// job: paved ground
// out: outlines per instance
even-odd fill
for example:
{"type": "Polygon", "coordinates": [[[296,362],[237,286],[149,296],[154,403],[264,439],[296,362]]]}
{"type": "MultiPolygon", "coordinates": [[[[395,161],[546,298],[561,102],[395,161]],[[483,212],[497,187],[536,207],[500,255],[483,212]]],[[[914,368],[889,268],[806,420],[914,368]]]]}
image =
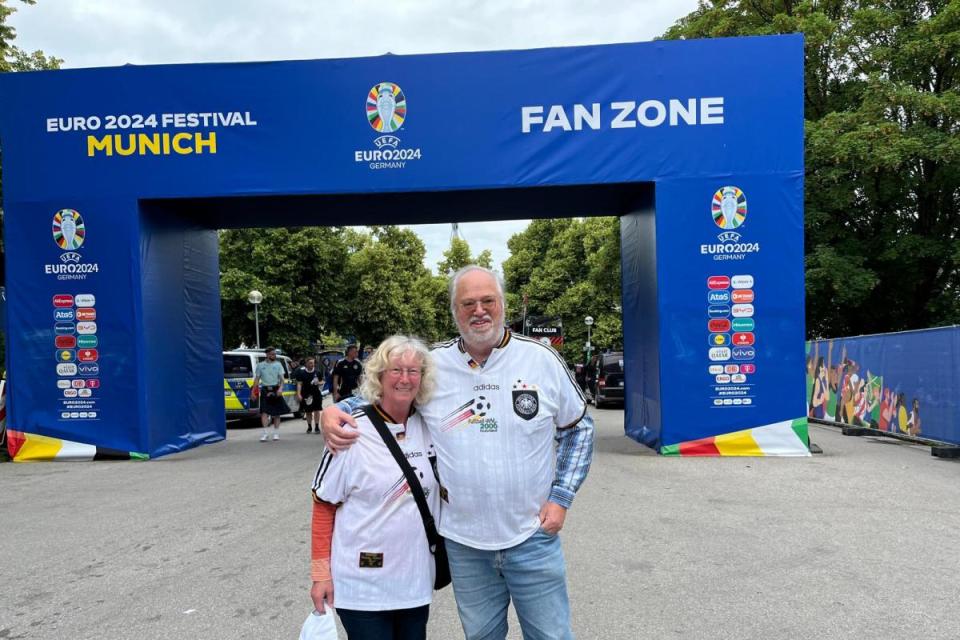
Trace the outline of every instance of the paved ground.
{"type": "MultiPolygon", "coordinates": [[[[810,459],[674,459],[657,457],[622,436],[622,411],[599,411],[598,448],[593,471],[568,518],[563,537],[568,560],[575,631],[580,639],[691,638],[958,638],[960,628],[960,463],[932,458],[926,448],[873,438],[844,438],[828,427],[813,427],[814,439],[826,453],[810,459]]],[[[226,442],[151,462],[2,464],[0,471],[0,638],[138,639],[294,639],[308,610],[308,484],[321,450],[320,437],[303,434],[300,421],[284,423],[282,441],[260,445],[257,430],[230,430],[226,442]]],[[[429,634],[432,639],[462,638],[449,588],[435,599],[429,634]]],[[[514,622],[509,638],[521,638],[514,622]]]]}

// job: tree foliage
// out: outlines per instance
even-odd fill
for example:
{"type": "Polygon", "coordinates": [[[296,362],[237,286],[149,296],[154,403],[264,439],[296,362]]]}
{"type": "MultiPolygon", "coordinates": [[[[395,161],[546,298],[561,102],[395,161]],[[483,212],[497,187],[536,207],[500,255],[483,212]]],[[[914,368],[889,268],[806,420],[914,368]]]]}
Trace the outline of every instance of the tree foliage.
{"type": "Polygon", "coordinates": [[[591,332],[594,349],[623,349],[621,311],[620,244],[620,228],[618,218],[597,217],[582,219],[535,220],[522,232],[513,236],[507,243],[512,255],[503,264],[509,313],[516,317],[522,313],[523,297],[527,297],[527,316],[552,316],[562,320],[565,339],[562,354],[570,362],[583,360],[587,331],[584,318],[591,315],[596,320],[591,332]]]}
{"type": "MultiPolygon", "coordinates": [[[[239,343],[254,344],[254,311],[247,299],[250,290],[257,289],[265,296],[259,308],[261,346],[275,344],[294,354],[308,353],[329,336],[341,336],[346,340],[375,345],[388,335],[399,333],[417,335],[430,342],[448,338],[456,332],[449,308],[447,283],[449,273],[435,275],[423,266],[425,247],[413,231],[393,226],[375,226],[366,231],[349,228],[292,228],[227,230],[220,233],[221,302],[225,348],[236,347],[239,343]]],[[[449,266],[457,268],[474,260],[467,243],[460,239],[445,255],[449,266]]]]}
{"type": "Polygon", "coordinates": [[[960,58],[960,0],[712,0],[680,20],[665,34],[665,38],[693,38],[799,32],[805,33],[806,247],[807,327],[811,337],[903,330],[960,322],[960,58]]]}

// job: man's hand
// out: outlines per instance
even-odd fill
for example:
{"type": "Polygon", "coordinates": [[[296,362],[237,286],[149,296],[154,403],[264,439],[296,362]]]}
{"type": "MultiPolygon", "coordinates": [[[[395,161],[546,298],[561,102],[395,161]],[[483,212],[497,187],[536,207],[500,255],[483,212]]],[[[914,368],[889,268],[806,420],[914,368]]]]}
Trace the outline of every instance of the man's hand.
{"type": "Polygon", "coordinates": [[[321,614],[326,614],[325,602],[332,610],[334,607],[334,590],[332,580],[326,580],[324,581],[314,581],[310,593],[312,601],[317,612],[321,614]]]}
{"type": "Polygon", "coordinates": [[[552,502],[548,502],[541,508],[539,515],[541,523],[541,528],[547,533],[551,535],[557,535],[563,526],[567,510],[562,506],[552,502]]]}
{"type": "Polygon", "coordinates": [[[352,446],[359,433],[356,429],[356,421],[348,414],[342,411],[333,404],[322,411],[321,416],[321,426],[323,435],[327,448],[334,452],[342,451],[352,446]],[[344,424],[350,424],[354,429],[344,428],[344,424]]]}

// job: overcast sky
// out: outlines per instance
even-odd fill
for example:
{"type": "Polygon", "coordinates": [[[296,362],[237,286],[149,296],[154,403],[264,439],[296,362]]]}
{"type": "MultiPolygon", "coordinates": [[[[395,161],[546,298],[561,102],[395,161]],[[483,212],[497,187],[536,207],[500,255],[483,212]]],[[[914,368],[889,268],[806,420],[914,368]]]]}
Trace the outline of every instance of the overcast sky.
{"type": "MultiPolygon", "coordinates": [[[[17,11],[8,21],[17,31],[16,45],[30,51],[38,49],[64,60],[64,68],[145,64],[333,58],[401,54],[520,49],[653,40],[698,5],[696,0],[397,0],[390,2],[361,0],[40,0],[32,6],[9,2],[17,11]]],[[[506,239],[525,228],[528,221],[461,224],[460,231],[475,254],[490,248],[497,265],[509,256],[506,239]]],[[[450,225],[420,225],[413,227],[427,245],[426,265],[433,271],[450,241],[450,225]]]]}

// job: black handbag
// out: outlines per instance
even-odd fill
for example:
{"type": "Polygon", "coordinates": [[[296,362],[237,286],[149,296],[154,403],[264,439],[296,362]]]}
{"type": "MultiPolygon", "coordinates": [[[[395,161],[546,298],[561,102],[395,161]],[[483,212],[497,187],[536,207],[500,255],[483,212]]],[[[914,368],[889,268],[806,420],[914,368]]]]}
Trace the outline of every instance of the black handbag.
{"type": "Polygon", "coordinates": [[[444,538],[438,533],[435,521],[430,512],[423,489],[416,475],[380,414],[371,405],[366,405],[363,410],[382,438],[404,475],[411,490],[421,516],[430,550],[434,557],[436,567],[434,589],[438,591],[451,583],[449,564],[444,538]]]}

